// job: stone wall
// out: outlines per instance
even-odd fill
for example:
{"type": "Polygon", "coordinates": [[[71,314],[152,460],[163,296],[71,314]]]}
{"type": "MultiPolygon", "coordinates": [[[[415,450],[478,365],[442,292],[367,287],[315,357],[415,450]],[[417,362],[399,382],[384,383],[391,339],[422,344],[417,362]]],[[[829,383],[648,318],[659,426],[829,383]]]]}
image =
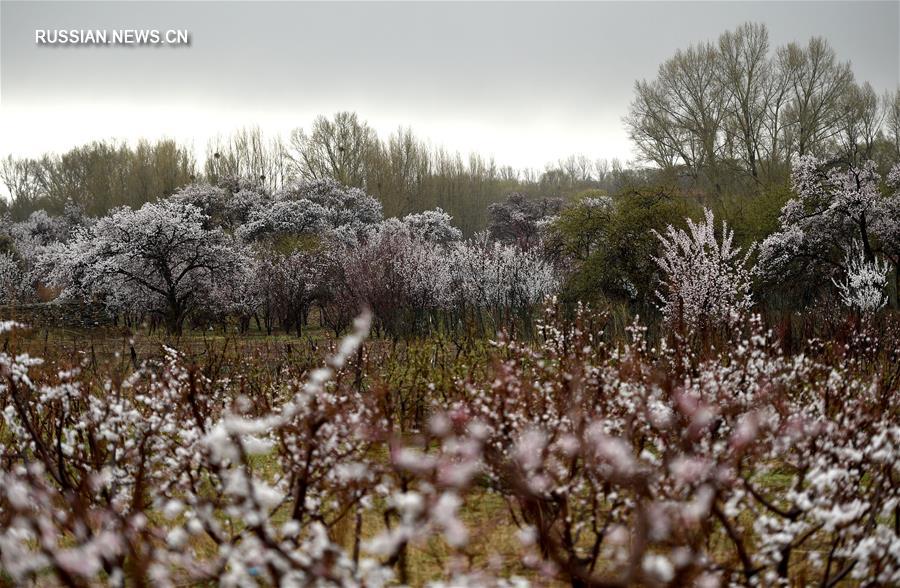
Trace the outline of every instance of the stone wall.
{"type": "Polygon", "coordinates": [[[78,302],[65,302],[53,301],[43,303],[25,304],[10,306],[0,306],[0,317],[4,320],[15,320],[35,329],[59,327],[87,329],[114,324],[112,318],[102,307],[95,305],[90,305],[78,302]]]}

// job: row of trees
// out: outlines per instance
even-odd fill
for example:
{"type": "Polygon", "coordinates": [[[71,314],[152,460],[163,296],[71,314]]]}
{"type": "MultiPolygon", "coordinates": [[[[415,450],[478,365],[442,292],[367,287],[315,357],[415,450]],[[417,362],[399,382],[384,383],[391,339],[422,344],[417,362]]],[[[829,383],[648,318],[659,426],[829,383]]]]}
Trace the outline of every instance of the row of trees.
{"type": "Polygon", "coordinates": [[[278,137],[267,137],[257,128],[247,128],[211,140],[201,165],[194,160],[192,149],[169,140],[154,142],[140,141],[133,146],[113,141],[97,141],[60,154],[49,154],[36,158],[16,158],[9,156],[0,161],[0,180],[11,198],[3,206],[16,221],[39,209],[62,215],[67,202],[78,206],[91,216],[101,216],[116,206],[127,205],[134,208],[170,195],[187,184],[203,181],[238,192],[242,186],[273,193],[297,181],[331,181],[364,190],[379,200],[388,217],[440,207],[451,214],[467,236],[485,228],[487,205],[501,201],[509,192],[518,191],[536,197],[560,197],[588,187],[602,187],[612,191],[629,182],[642,181],[649,174],[624,167],[619,161],[593,160],[577,154],[545,167],[544,171],[511,169],[474,153],[466,157],[431,146],[404,127],[382,139],[354,113],[340,112],[330,118],[319,116],[308,129],[295,129],[287,143],[278,137]]]}
{"type": "Polygon", "coordinates": [[[772,50],[766,25],[748,23],[721,35],[716,43],[700,43],[681,50],[660,66],[656,79],[637,81],[633,101],[625,122],[641,158],[665,170],[677,170],[720,192],[735,185],[744,177],[752,180],[749,185],[783,178],[793,156],[812,155],[857,164],[864,160],[895,161],[900,155],[900,89],[880,96],[868,82],[856,83],[849,62],[842,62],[825,39],[813,37],[805,46],[793,43],[772,50]]]}
{"type": "Polygon", "coordinates": [[[601,187],[612,190],[629,181],[644,178],[639,170],[625,169],[619,160],[593,160],[581,154],[573,155],[554,163],[548,163],[543,170],[518,170],[473,153],[467,158],[430,145],[415,135],[411,129],[401,128],[383,140],[353,113],[339,113],[332,119],[318,117],[309,130],[298,129],[293,132],[286,150],[289,168],[295,175],[308,180],[331,178],[345,184],[366,189],[383,203],[387,215],[397,215],[432,207],[440,207],[451,213],[467,235],[485,226],[484,208],[503,199],[508,192],[517,191],[536,197],[562,197],[590,187],[601,187]]]}
{"type": "Polygon", "coordinates": [[[36,296],[35,285],[55,286],[63,296],[102,306],[127,322],[155,321],[178,333],[188,318],[196,325],[224,324],[235,318],[243,330],[253,321],[270,334],[276,326],[300,334],[312,307],[318,307],[322,323],[341,332],[363,307],[377,311],[376,327],[395,335],[445,326],[455,329],[475,319],[480,327],[492,332],[502,322],[528,314],[528,310],[556,291],[557,280],[553,266],[536,250],[530,251],[494,241],[483,235],[465,241],[448,214],[439,209],[384,220],[379,202],[365,192],[326,181],[295,183],[273,194],[243,188],[238,191],[206,184],[188,186],[168,198],[136,208],[122,207],[99,219],[86,216],[50,217],[35,212],[24,222],[9,224],[5,300],[26,300],[36,296]]]}
{"type": "Polygon", "coordinates": [[[196,164],[192,150],[171,140],[163,140],[152,143],[141,139],[133,147],[122,142],[98,141],[75,148],[62,154],[47,154],[37,158],[14,158],[10,155],[0,161],[0,179],[9,194],[9,201],[2,204],[16,220],[24,219],[33,211],[42,209],[52,214],[61,215],[67,205],[75,205],[94,217],[100,215],[117,206],[126,205],[136,207],[173,192],[197,179],[196,164]]]}
{"type": "Polygon", "coordinates": [[[742,250],[726,223],[717,229],[710,208],[702,212],[693,205],[658,191],[625,192],[614,197],[588,193],[566,207],[559,199],[535,200],[516,193],[489,208],[489,230],[467,240],[442,209],[384,219],[381,204],[366,192],[329,181],[305,181],[271,193],[233,181],[227,185],[191,184],[167,198],[137,208],[121,207],[102,217],[90,217],[72,204],[61,217],[37,211],[21,222],[6,221],[0,280],[4,301],[28,301],[55,289],[65,297],[101,305],[127,322],[150,320],[178,333],[188,319],[196,326],[228,323],[235,319],[243,331],[253,323],[270,334],[276,327],[300,334],[314,307],[322,323],[340,333],[363,307],[375,311],[375,328],[396,336],[442,329],[454,333],[474,326],[483,334],[511,324],[530,324],[531,311],[548,296],[559,294],[564,302],[613,302],[644,316],[660,314],[666,323],[686,332],[732,324],[758,305],[774,308],[787,299],[792,309],[832,298],[863,314],[879,310],[887,301],[889,273],[897,277],[900,260],[900,165],[882,181],[872,162],[843,169],[809,156],[797,160],[792,179],[795,196],[783,206],[775,231],[742,250]]]}

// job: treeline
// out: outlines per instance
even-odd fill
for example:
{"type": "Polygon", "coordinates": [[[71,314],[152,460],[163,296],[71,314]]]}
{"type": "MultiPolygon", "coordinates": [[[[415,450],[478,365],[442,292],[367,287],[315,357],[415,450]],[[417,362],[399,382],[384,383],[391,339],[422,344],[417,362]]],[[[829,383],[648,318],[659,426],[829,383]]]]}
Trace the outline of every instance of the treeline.
{"type": "Polygon", "coordinates": [[[191,150],[170,140],[152,142],[141,140],[132,146],[120,141],[97,141],[74,148],[62,154],[46,154],[37,158],[14,158],[10,155],[0,163],[0,178],[9,193],[9,200],[2,205],[15,220],[24,220],[33,212],[42,209],[53,215],[63,215],[67,206],[75,206],[91,216],[101,216],[114,207],[124,205],[136,207],[165,195],[173,194],[175,190],[196,180],[196,162],[191,150]]]}
{"type": "Polygon", "coordinates": [[[748,23],[722,34],[716,42],[703,42],[678,51],[660,66],[655,79],[636,81],[633,102],[624,121],[642,159],[669,173],[690,178],[702,188],[717,194],[753,191],[764,185],[785,180],[792,157],[810,155],[846,165],[874,160],[883,173],[900,155],[900,89],[879,96],[869,82],[856,82],[850,62],[841,61],[826,39],[815,37],[804,45],[793,43],[772,49],[765,24],[748,23]]]}
{"type": "Polygon", "coordinates": [[[172,194],[187,184],[204,182],[235,189],[239,180],[271,194],[294,181],[332,180],[346,186],[362,188],[381,202],[387,216],[398,216],[439,207],[449,212],[466,235],[486,228],[488,207],[515,191],[535,198],[568,197],[589,187],[615,192],[626,184],[649,181],[655,171],[626,168],[620,161],[594,160],[578,154],[546,166],[543,171],[515,169],[474,153],[467,156],[428,144],[405,127],[383,139],[354,113],[342,112],[331,117],[319,116],[308,129],[295,129],[287,142],[278,137],[266,137],[259,128],[247,128],[211,140],[200,165],[189,148],[171,140],[141,141],[134,145],[116,141],[96,141],[61,154],[49,154],[36,158],[5,158],[0,165],[0,177],[11,198],[3,205],[14,220],[23,220],[40,208],[54,215],[63,214],[68,203],[93,216],[101,216],[116,206],[127,205],[134,208],[172,194]]]}

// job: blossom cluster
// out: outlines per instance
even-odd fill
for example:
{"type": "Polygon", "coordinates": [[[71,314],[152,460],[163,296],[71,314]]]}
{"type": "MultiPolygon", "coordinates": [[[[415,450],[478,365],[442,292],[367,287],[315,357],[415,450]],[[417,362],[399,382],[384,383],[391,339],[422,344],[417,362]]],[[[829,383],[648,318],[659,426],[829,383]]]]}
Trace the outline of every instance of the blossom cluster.
{"type": "Polygon", "coordinates": [[[741,249],[733,246],[734,235],[723,221],[721,242],[716,238],[713,214],[706,208],[704,222],[687,221],[688,231],[669,226],[665,234],[656,234],[662,245],[662,254],[654,259],[665,275],[662,289],[657,294],[662,304],[663,317],[672,326],[680,325],[692,330],[722,324],[732,327],[744,317],[752,306],[751,287],[754,269],[748,265],[753,247],[741,256],[741,249]]]}

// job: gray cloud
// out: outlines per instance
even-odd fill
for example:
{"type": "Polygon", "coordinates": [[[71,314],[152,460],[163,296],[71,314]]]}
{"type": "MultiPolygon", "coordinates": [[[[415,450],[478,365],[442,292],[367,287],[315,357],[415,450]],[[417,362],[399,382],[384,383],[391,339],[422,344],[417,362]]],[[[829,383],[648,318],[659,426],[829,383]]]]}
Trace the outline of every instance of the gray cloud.
{"type": "Polygon", "coordinates": [[[254,122],[273,132],[308,125],[314,115],[353,108],[383,133],[403,124],[450,148],[481,151],[513,165],[535,166],[578,150],[594,156],[631,156],[620,118],[626,112],[634,79],[653,76],[658,64],[680,47],[710,38],[747,20],[766,22],[774,45],[821,35],[829,39],[841,58],[852,60],[856,75],[881,90],[897,87],[900,64],[900,4],[896,2],[376,3],[202,2],[20,2],[3,0],[0,36],[0,149],[16,153],[65,148],[80,141],[109,136],[166,135],[203,145],[211,134],[254,122]],[[39,47],[34,44],[35,28],[189,28],[193,40],[191,47],[39,47]]]}

